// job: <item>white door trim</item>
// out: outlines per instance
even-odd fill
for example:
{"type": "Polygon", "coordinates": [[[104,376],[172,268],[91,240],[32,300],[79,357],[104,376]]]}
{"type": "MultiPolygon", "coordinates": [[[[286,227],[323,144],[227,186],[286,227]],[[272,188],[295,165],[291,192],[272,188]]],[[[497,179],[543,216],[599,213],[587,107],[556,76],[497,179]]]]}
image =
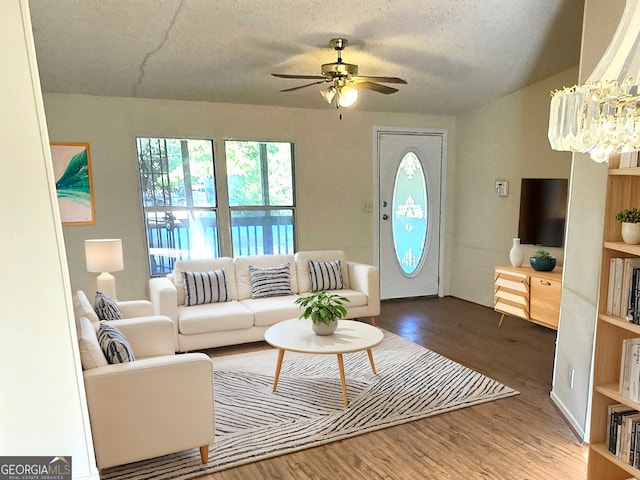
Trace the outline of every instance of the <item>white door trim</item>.
{"type": "Polygon", "coordinates": [[[380,135],[386,133],[397,133],[427,135],[438,135],[442,137],[442,155],[440,199],[439,224],[439,241],[440,245],[438,274],[439,278],[438,285],[438,296],[442,298],[445,294],[444,258],[445,260],[445,229],[447,163],[448,130],[444,129],[416,128],[392,127],[373,126],[373,154],[374,170],[373,181],[374,203],[372,211],[373,217],[373,231],[374,261],[376,266],[380,269],[380,244],[379,240],[380,224],[380,191],[379,187],[380,163],[378,148],[378,140],[380,135]]]}

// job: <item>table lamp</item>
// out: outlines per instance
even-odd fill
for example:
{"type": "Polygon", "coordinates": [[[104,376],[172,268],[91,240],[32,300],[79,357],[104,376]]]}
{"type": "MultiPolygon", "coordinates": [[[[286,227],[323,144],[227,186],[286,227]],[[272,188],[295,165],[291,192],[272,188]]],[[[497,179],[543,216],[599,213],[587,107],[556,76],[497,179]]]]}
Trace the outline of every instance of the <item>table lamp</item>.
{"type": "Polygon", "coordinates": [[[97,278],[97,290],[105,294],[114,300],[117,300],[116,295],[115,277],[109,272],[120,271],[124,268],[123,264],[122,239],[91,239],[85,241],[85,249],[86,267],[88,272],[101,273],[97,278]]]}

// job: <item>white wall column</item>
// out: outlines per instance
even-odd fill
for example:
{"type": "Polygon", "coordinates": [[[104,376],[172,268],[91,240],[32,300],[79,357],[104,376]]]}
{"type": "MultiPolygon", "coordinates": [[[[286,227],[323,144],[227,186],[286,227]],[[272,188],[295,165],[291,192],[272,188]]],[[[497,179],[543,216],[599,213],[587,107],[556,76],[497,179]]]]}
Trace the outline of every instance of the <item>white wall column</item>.
{"type": "MultiPolygon", "coordinates": [[[[556,350],[553,384],[551,398],[587,442],[589,437],[587,421],[590,407],[593,349],[601,263],[607,172],[607,165],[594,163],[587,154],[574,154],[571,175],[563,276],[562,302],[556,350]],[[570,379],[570,370],[576,370],[572,387],[570,379]]],[[[617,27],[625,4],[625,0],[586,0],[585,5],[580,71],[580,83],[585,82],[604,53],[617,27]]]]}
{"type": "Polygon", "coordinates": [[[2,347],[0,351],[0,377],[2,381],[2,393],[0,397],[0,452],[6,456],[71,456],[74,478],[98,478],[94,458],[78,355],[68,271],[49,151],[49,142],[39,81],[27,0],[5,0],[0,17],[0,44],[2,48],[3,73],[0,77],[0,137],[2,146],[0,202],[0,218],[2,222],[0,249],[3,253],[3,287],[0,296],[0,322],[2,330],[2,347]]]}

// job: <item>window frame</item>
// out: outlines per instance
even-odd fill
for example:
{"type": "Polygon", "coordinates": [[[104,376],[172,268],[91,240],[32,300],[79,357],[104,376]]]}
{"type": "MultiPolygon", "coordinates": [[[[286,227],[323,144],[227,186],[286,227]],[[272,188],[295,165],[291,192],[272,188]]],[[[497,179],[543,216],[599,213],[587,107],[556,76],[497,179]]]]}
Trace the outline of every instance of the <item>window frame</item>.
{"type": "MultiPolygon", "coordinates": [[[[229,256],[234,256],[233,246],[234,242],[232,232],[233,227],[232,222],[232,212],[237,211],[285,210],[292,210],[293,234],[293,252],[297,251],[298,238],[297,231],[297,189],[295,169],[295,142],[286,140],[259,140],[248,138],[237,138],[225,137],[221,143],[221,148],[224,160],[224,179],[219,179],[225,183],[225,189],[226,211],[228,212],[229,256]],[[239,205],[230,206],[229,179],[227,168],[227,151],[226,142],[238,142],[257,143],[262,145],[272,143],[288,144],[290,148],[290,158],[292,201],[292,205],[249,205],[245,206],[239,205]]],[[[268,185],[268,168],[261,168],[261,185],[268,185]]],[[[261,164],[269,166],[267,162],[268,158],[262,159],[263,150],[261,147],[261,164]]],[[[273,253],[276,254],[287,254],[285,253],[273,253]]]]}
{"type": "MultiPolygon", "coordinates": [[[[291,211],[292,230],[292,253],[297,251],[298,240],[297,223],[297,190],[295,160],[295,142],[288,140],[259,140],[248,138],[232,138],[228,137],[220,138],[197,136],[145,135],[136,135],[134,138],[139,194],[143,232],[145,238],[147,271],[151,277],[163,277],[170,271],[152,271],[152,264],[150,239],[147,222],[147,214],[155,212],[166,212],[183,211],[196,213],[201,212],[213,212],[215,219],[217,244],[214,258],[235,256],[232,233],[232,215],[234,211],[271,211],[284,210],[291,211]],[[168,140],[190,140],[211,142],[212,151],[212,170],[214,179],[215,195],[215,206],[194,206],[192,197],[190,207],[185,197],[185,206],[177,206],[173,205],[146,207],[140,164],[140,154],[138,147],[139,139],[168,140]],[[292,205],[252,205],[248,206],[238,205],[230,206],[226,151],[226,141],[241,142],[251,142],[265,145],[271,143],[289,144],[290,150],[290,157],[292,200],[292,205]]],[[[261,182],[268,185],[268,169],[261,168],[261,182]]],[[[171,264],[171,269],[174,262],[183,259],[176,257],[171,264]]],[[[275,252],[272,254],[288,254],[288,252],[275,252]]],[[[189,253],[186,258],[195,258],[189,253]]],[[[268,157],[264,159],[268,167],[268,157]]]]}
{"type": "MultiPolygon", "coordinates": [[[[190,213],[207,212],[212,212],[215,220],[214,236],[218,239],[214,249],[214,258],[220,257],[222,253],[222,244],[220,218],[220,196],[218,186],[218,175],[216,161],[217,156],[215,139],[209,138],[179,136],[151,136],[135,135],[136,162],[138,173],[138,182],[140,205],[142,212],[143,228],[145,237],[147,270],[151,277],[161,277],[171,272],[166,271],[154,272],[152,269],[150,236],[147,218],[149,213],[155,213],[156,218],[159,213],[171,213],[174,218],[173,212],[186,212],[188,218],[191,217],[190,213]],[[191,186],[191,180],[185,180],[185,205],[155,205],[149,208],[145,204],[145,191],[142,180],[142,173],[140,169],[140,152],[138,148],[140,140],[173,141],[194,141],[211,142],[212,168],[215,192],[213,206],[193,206],[193,190],[191,186]],[[190,190],[190,196],[186,194],[186,190],[190,190]]],[[[170,263],[171,270],[173,270],[173,262],[184,259],[180,257],[175,257],[170,263]]],[[[169,170],[160,174],[169,176],[169,170]]],[[[185,175],[190,172],[185,171],[183,165],[183,171],[185,175]]]]}

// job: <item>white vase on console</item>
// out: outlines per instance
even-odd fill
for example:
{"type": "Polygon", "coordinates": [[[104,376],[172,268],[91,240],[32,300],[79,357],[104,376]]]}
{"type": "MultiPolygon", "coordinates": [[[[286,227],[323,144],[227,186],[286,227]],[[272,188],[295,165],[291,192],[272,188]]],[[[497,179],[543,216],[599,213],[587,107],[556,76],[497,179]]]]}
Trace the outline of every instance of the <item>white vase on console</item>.
{"type": "Polygon", "coordinates": [[[524,253],[522,248],[520,244],[520,238],[514,238],[512,247],[509,253],[510,260],[513,267],[518,267],[522,266],[524,259],[524,253]]]}

